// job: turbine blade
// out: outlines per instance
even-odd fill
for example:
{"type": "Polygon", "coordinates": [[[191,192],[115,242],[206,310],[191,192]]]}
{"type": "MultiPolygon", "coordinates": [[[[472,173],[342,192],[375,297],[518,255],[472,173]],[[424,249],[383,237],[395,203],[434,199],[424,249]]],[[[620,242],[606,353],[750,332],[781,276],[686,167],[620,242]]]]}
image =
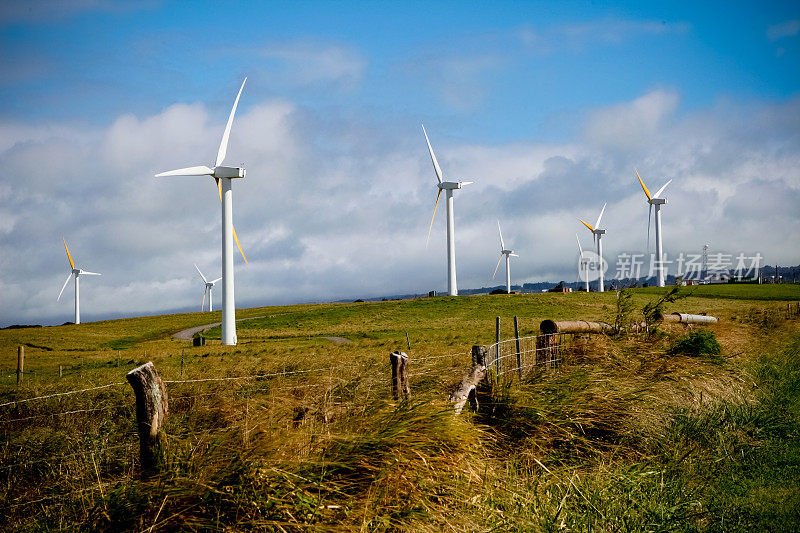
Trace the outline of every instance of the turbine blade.
{"type": "Polygon", "coordinates": [[[578,236],[577,232],[575,235],[581,257],[582,257],[583,252],[579,237],[578,236]]]}
{"type": "Polygon", "coordinates": [[[498,228],[500,241],[501,247],[501,254],[504,249],[505,249],[504,242],[503,238],[500,223],[498,219],[497,224],[498,222],[498,228]]]}
{"type": "Polygon", "coordinates": [[[459,183],[462,187],[466,185],[474,184],[474,181],[460,181],[459,183]]]}
{"type": "MultiPolygon", "coordinates": [[[[233,235],[242,256],[246,264],[248,264],[248,262],[238,238],[235,228],[232,224],[233,235]]],[[[219,178],[215,178],[220,200],[222,203],[222,192],[221,183],[219,178]]]]}
{"type": "Polygon", "coordinates": [[[200,270],[198,266],[195,263],[194,265],[195,267],[198,272],[203,280],[207,283],[207,280],[200,270]]]}
{"type": "Polygon", "coordinates": [[[665,183],[655,194],[656,199],[657,198],[660,198],[660,196],[669,184],[671,183],[672,179],[671,179],[665,183]]]}
{"type": "Polygon", "coordinates": [[[423,133],[424,133],[429,150],[430,155],[439,184],[443,182],[443,178],[442,172],[430,143],[427,134],[425,130],[424,125],[422,125],[423,133]]]}
{"type": "Polygon", "coordinates": [[[246,264],[248,263],[247,259],[244,253],[235,229],[235,226],[232,225],[232,229],[233,235],[241,254],[246,264]]]}
{"type": "Polygon", "coordinates": [[[590,225],[584,221],[582,219],[578,218],[580,222],[584,224],[590,231],[594,232],[594,228],[590,225]]]}
{"type": "Polygon", "coordinates": [[[222,139],[220,145],[216,161],[214,166],[220,166],[224,160],[226,154],[230,131],[234,117],[243,88],[247,80],[247,77],[245,77],[236,98],[230,113],[222,139]]]}
{"type": "Polygon", "coordinates": [[[208,283],[211,283],[212,285],[218,282],[223,278],[221,277],[220,277],[208,283]]]}
{"type": "Polygon", "coordinates": [[[603,207],[601,210],[601,212],[595,224],[595,228],[599,228],[600,226],[600,222],[604,213],[604,211],[606,207],[606,203],[604,203],[603,207]]]}
{"type": "Polygon", "coordinates": [[[651,220],[652,216],[653,206],[651,203],[649,206],[648,223],[647,230],[647,252],[649,258],[650,235],[651,220]]]}
{"type": "Polygon", "coordinates": [[[62,238],[71,268],[73,269],[75,268],[74,263],[66,243],[65,239],[62,237],[62,238]]]}
{"type": "Polygon", "coordinates": [[[155,175],[155,177],[184,176],[194,176],[213,175],[213,169],[206,166],[195,166],[193,167],[188,167],[165,172],[160,173],[155,175]]]}
{"type": "Polygon", "coordinates": [[[442,190],[443,189],[439,189],[432,217],[426,242],[426,248],[427,248],[429,241],[432,228],[432,225],[435,217],[436,211],[442,190]]]}
{"type": "Polygon", "coordinates": [[[201,306],[201,313],[204,309],[204,305],[206,294],[208,290],[207,286],[204,290],[201,306]]]}
{"type": "Polygon", "coordinates": [[[509,255],[513,257],[519,257],[519,255],[515,253],[510,253],[509,255]]]}
{"type": "Polygon", "coordinates": [[[61,296],[72,276],[72,274],[70,273],[67,278],[57,298],[57,301],[60,301],[60,298],[61,296]]]}
{"type": "Polygon", "coordinates": [[[101,275],[103,274],[86,271],[81,270],[80,273],[80,275],[101,275]]]}
{"type": "Polygon", "coordinates": [[[496,275],[496,273],[503,258],[503,254],[501,253],[497,264],[493,274],[492,279],[494,279],[496,275]]]}
{"type": "Polygon", "coordinates": [[[635,168],[635,172],[641,186],[648,200],[652,199],[651,198],[651,195],[649,191],[645,185],[643,181],[639,175],[637,170],[635,168]]]}

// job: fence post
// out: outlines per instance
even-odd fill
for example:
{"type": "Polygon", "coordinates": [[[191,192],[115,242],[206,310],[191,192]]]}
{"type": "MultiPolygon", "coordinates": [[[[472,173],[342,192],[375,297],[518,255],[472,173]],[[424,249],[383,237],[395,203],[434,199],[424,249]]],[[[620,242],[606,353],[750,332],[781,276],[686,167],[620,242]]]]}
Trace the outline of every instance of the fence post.
{"type": "Polygon", "coordinates": [[[60,378],[63,377],[63,366],[61,365],[59,365],[59,376],[60,378]]]}
{"type": "Polygon", "coordinates": [[[182,348],[181,354],[180,373],[180,377],[183,378],[184,372],[184,351],[182,348]]]}
{"type": "Polygon", "coordinates": [[[24,346],[19,344],[18,349],[17,372],[17,386],[19,386],[22,380],[23,375],[24,371],[24,346]]]}
{"type": "Polygon", "coordinates": [[[126,378],[134,390],[136,401],[137,426],[140,444],[140,457],[142,469],[142,478],[146,479],[157,470],[161,455],[161,446],[159,434],[168,412],[168,401],[166,387],[151,361],[127,373],[126,378]]]}
{"type": "Polygon", "coordinates": [[[500,331],[500,318],[498,315],[496,318],[495,345],[495,360],[496,374],[499,378],[500,372],[499,353],[500,331]]]}
{"type": "Polygon", "coordinates": [[[514,329],[516,345],[516,353],[518,369],[518,376],[521,381],[523,373],[522,366],[520,343],[518,324],[518,318],[515,314],[514,319],[514,329]]]}
{"type": "Polygon", "coordinates": [[[487,346],[472,346],[472,370],[464,377],[459,385],[450,396],[450,402],[454,404],[455,414],[460,414],[464,406],[468,401],[473,411],[478,411],[478,404],[476,392],[476,386],[486,377],[486,362],[487,346]]]}
{"type": "Polygon", "coordinates": [[[390,355],[390,361],[392,368],[392,395],[395,400],[399,399],[402,393],[407,398],[410,392],[408,383],[407,368],[408,356],[404,352],[394,351],[390,355]]]}

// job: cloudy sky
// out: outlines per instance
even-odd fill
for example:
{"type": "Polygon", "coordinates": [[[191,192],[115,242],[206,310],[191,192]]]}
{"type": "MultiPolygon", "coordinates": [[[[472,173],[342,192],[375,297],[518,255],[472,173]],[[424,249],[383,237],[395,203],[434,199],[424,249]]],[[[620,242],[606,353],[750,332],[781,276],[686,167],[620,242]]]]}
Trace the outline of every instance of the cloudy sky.
{"type": "Polygon", "coordinates": [[[420,127],[424,121],[447,179],[476,181],[455,196],[459,287],[487,287],[499,253],[495,220],[502,221],[506,242],[521,254],[512,266],[513,282],[575,280],[577,275],[576,231],[587,247],[592,238],[575,217],[594,220],[606,201],[604,255],[613,264],[619,252],[647,251],[647,205],[634,175],[636,167],[653,191],[671,177],[663,219],[667,254],[698,253],[705,242],[716,252],[762,254],[768,264],[798,264],[800,257],[800,6],[794,2],[311,2],[144,2],[100,0],[5,1],[0,4],[0,304],[0,323],[59,323],[72,319],[72,289],[55,302],[68,271],[62,235],[79,267],[104,274],[83,279],[81,296],[84,321],[198,308],[204,288],[192,265],[215,277],[220,275],[220,207],[212,178],[153,178],[157,171],[213,163],[231,104],[244,76],[248,76],[231,136],[226,164],[246,166],[248,178],[234,182],[234,222],[250,263],[236,261],[238,307],[426,292],[446,288],[445,216],[440,204],[429,246],[425,240],[436,194],[435,179],[420,127]]]}

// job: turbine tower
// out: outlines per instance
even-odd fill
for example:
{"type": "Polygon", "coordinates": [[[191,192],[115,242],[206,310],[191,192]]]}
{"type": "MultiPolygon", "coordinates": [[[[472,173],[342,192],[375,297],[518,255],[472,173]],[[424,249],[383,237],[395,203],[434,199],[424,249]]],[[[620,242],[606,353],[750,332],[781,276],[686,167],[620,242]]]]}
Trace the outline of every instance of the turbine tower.
{"type": "Polygon", "coordinates": [[[660,196],[672,180],[668,180],[652,197],[650,193],[639,174],[635,168],[636,175],[649,203],[648,228],[648,250],[649,248],[649,240],[650,222],[653,212],[653,208],[655,208],[655,227],[656,253],[657,287],[665,287],[665,282],[664,269],[662,259],[662,244],[661,221],[661,206],[667,203],[666,198],[661,198],[660,196]]]}
{"type": "Polygon", "coordinates": [[[246,174],[245,168],[222,166],[227,151],[227,147],[232,124],[241,94],[247,79],[245,77],[232,107],[220,145],[214,167],[202,166],[189,167],[161,173],[155,177],[180,176],[212,176],[216,181],[222,205],[222,280],[223,284],[222,335],[222,345],[235,345],[237,341],[235,326],[234,276],[233,259],[233,242],[235,238],[244,259],[244,254],[235,232],[232,219],[232,180],[238,178],[244,178],[246,174]]]}
{"type": "Polygon", "coordinates": [[[80,310],[79,287],[79,275],[100,275],[102,274],[85,271],[75,267],[75,265],[68,248],[65,239],[62,237],[63,242],[71,269],[71,271],[66,280],[58,296],[57,301],[60,301],[60,298],[70,279],[74,277],[74,289],[75,293],[74,308],[74,312],[75,316],[74,321],[75,324],[80,324],[80,310]]]}
{"type": "Polygon", "coordinates": [[[594,227],[579,218],[580,221],[592,232],[594,241],[596,246],[598,266],[599,284],[598,292],[604,292],[604,275],[602,262],[603,262],[601,238],[607,232],[599,227],[606,206],[605,202],[594,226],[594,227]]]}
{"type": "Polygon", "coordinates": [[[590,261],[588,257],[584,257],[584,253],[577,233],[575,233],[580,255],[579,258],[579,269],[582,269],[584,273],[585,289],[587,293],[590,292],[589,281],[589,265],[590,261]]]}
{"type": "Polygon", "coordinates": [[[422,126],[423,132],[425,136],[430,155],[438,182],[437,186],[438,190],[437,197],[426,243],[426,247],[429,240],[432,227],[442,190],[446,190],[447,222],[447,254],[448,276],[448,295],[453,296],[458,296],[456,273],[454,230],[453,191],[457,189],[461,189],[464,185],[472,184],[472,181],[463,181],[455,182],[443,181],[443,175],[428,138],[423,124],[422,126]]]}
{"type": "Polygon", "coordinates": [[[201,312],[203,311],[205,302],[205,297],[208,293],[209,305],[208,311],[211,312],[213,311],[213,297],[212,292],[214,284],[218,282],[222,279],[221,277],[216,279],[209,282],[202,273],[195,263],[194,265],[204,282],[205,288],[201,305],[201,312]]]}
{"type": "Polygon", "coordinates": [[[506,268],[506,292],[510,294],[511,293],[510,266],[509,257],[519,257],[513,250],[505,248],[499,221],[498,219],[498,227],[500,242],[500,257],[496,266],[492,279],[494,279],[497,271],[502,260],[505,256],[506,268]]]}

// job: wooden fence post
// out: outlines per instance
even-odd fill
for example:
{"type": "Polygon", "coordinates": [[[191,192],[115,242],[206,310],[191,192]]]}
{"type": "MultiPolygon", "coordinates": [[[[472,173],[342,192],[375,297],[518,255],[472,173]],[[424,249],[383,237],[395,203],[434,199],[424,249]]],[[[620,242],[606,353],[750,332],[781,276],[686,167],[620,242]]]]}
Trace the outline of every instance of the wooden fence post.
{"type": "Polygon", "coordinates": [[[514,317],[514,327],[516,346],[516,354],[518,369],[518,373],[519,379],[522,379],[523,372],[522,367],[521,353],[519,332],[518,325],[518,319],[516,315],[514,317]]]}
{"type": "Polygon", "coordinates": [[[60,378],[63,377],[63,366],[61,365],[59,365],[59,376],[60,378]]]}
{"type": "Polygon", "coordinates": [[[17,372],[17,386],[19,386],[22,380],[24,371],[24,346],[19,344],[18,349],[17,372]]]}
{"type": "Polygon", "coordinates": [[[395,351],[390,354],[390,361],[392,368],[392,395],[395,400],[399,399],[401,394],[407,398],[410,393],[410,388],[408,382],[407,366],[408,360],[408,356],[403,352],[395,351]]]}
{"type": "Polygon", "coordinates": [[[500,318],[498,315],[496,318],[495,345],[495,360],[496,374],[499,378],[500,372],[499,354],[500,332],[500,318]]]}
{"type": "Polygon", "coordinates": [[[459,385],[450,396],[450,402],[454,404],[454,409],[456,414],[460,414],[465,404],[469,402],[473,411],[478,411],[478,404],[476,392],[476,386],[486,377],[486,360],[487,346],[472,346],[472,360],[473,366],[470,372],[464,377],[459,385]]]}
{"type": "Polygon", "coordinates": [[[127,373],[126,378],[134,390],[136,401],[137,426],[140,443],[140,457],[142,468],[142,476],[144,480],[157,471],[162,452],[159,434],[168,412],[168,400],[166,387],[151,361],[127,373]]]}

